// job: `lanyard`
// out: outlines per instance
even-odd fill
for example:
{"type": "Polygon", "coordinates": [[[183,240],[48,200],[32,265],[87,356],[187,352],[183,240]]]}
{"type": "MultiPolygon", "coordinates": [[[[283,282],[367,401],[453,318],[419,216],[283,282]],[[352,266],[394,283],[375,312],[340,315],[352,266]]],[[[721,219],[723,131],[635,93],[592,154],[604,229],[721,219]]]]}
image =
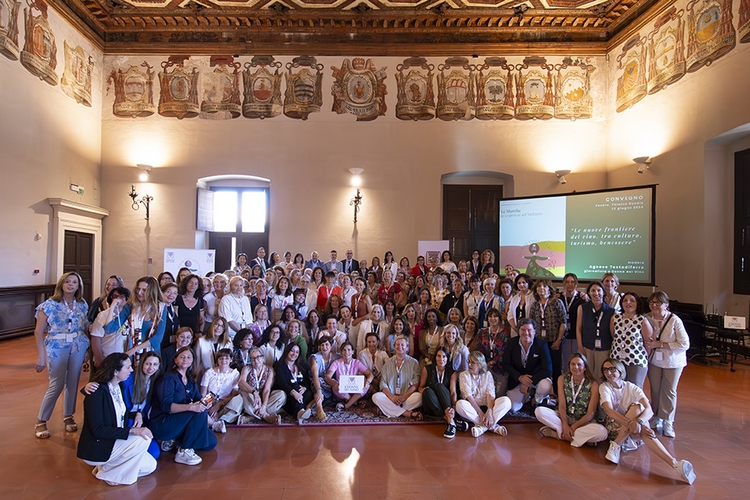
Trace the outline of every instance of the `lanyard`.
{"type": "Polygon", "coordinates": [[[541,330],[545,330],[545,319],[546,309],[551,299],[549,298],[548,298],[546,303],[542,305],[540,300],[541,316],[541,330]]]}
{"type": "Polygon", "coordinates": [[[596,332],[596,336],[600,338],[600,328],[601,322],[603,315],[603,308],[599,310],[598,315],[594,305],[592,303],[592,310],[597,319],[596,332]]]}
{"type": "Polygon", "coordinates": [[[572,395],[572,402],[571,406],[575,405],[578,397],[582,389],[585,382],[585,376],[582,380],[577,389],[575,387],[574,382],[572,377],[571,376],[570,383],[572,395]]]}
{"type": "Polygon", "coordinates": [[[438,383],[443,384],[443,382],[445,374],[445,370],[443,370],[442,376],[436,368],[436,374],[438,382],[438,383]]]}
{"type": "Polygon", "coordinates": [[[578,290],[574,291],[573,296],[572,296],[569,301],[567,296],[563,295],[566,308],[567,313],[570,309],[577,296],[577,291],[578,290]]]}

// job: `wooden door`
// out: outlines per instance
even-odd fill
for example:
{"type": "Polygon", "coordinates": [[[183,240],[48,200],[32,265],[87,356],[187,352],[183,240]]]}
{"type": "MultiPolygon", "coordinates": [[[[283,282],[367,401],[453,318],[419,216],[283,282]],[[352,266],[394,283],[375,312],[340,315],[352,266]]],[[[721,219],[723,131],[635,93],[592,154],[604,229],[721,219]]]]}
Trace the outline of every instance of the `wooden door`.
{"type": "Polygon", "coordinates": [[[222,272],[232,268],[235,264],[232,253],[232,244],[234,238],[235,250],[236,254],[245,253],[248,255],[248,261],[256,257],[257,249],[262,246],[266,249],[266,260],[270,254],[268,250],[268,232],[260,233],[235,233],[211,232],[209,235],[209,249],[216,249],[215,264],[216,272],[222,272]]]}
{"type": "Polygon", "coordinates": [[[90,304],[91,300],[93,265],[93,234],[84,233],[66,230],[64,238],[63,273],[70,272],[77,272],[82,278],[84,289],[83,298],[90,304]]]}
{"type": "Polygon", "coordinates": [[[481,251],[488,248],[497,254],[499,243],[499,202],[502,197],[502,185],[443,185],[443,239],[450,241],[450,248],[454,261],[469,259],[472,251],[476,248],[481,251]]]}
{"type": "Polygon", "coordinates": [[[738,294],[750,294],[750,148],[735,153],[735,193],[734,228],[734,266],[733,293],[738,294]]]}

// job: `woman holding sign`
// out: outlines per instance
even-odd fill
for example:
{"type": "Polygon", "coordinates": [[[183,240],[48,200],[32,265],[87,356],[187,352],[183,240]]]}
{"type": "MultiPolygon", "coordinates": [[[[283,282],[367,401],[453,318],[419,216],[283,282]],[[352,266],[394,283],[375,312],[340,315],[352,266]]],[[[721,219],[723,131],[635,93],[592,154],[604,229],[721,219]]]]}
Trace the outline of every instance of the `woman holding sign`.
{"type": "Polygon", "coordinates": [[[651,428],[656,430],[662,423],[662,432],[665,437],[675,438],[673,425],[677,398],[676,391],[682,371],[687,363],[686,353],[690,345],[688,335],[682,321],[675,315],[668,310],[669,298],[665,292],[660,291],[652,294],[647,301],[651,312],[646,316],[653,328],[654,340],[646,343],[646,348],[650,350],[648,376],[651,388],[651,403],[654,415],[650,422],[651,428]]]}
{"type": "Polygon", "coordinates": [[[373,380],[374,376],[370,370],[360,361],[354,357],[354,349],[351,343],[347,341],[341,345],[341,357],[333,362],[326,373],[325,377],[325,381],[332,387],[333,393],[336,399],[345,403],[338,402],[336,406],[336,411],[343,411],[349,409],[359,400],[366,395],[369,390],[373,380]],[[357,376],[365,376],[360,378],[354,378],[357,376]],[[353,392],[358,389],[360,392],[353,392]]]}

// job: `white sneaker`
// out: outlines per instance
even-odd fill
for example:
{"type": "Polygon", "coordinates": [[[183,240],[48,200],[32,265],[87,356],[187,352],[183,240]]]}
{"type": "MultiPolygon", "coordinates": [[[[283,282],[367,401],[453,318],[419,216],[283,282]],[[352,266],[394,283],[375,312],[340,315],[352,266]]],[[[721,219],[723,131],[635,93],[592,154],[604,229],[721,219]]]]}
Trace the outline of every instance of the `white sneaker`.
{"type": "Polygon", "coordinates": [[[662,420],[658,417],[654,416],[649,420],[649,425],[652,430],[657,431],[660,426],[662,425],[662,420]]]}
{"type": "Polygon", "coordinates": [[[692,465],[689,461],[685,460],[680,460],[674,467],[681,479],[689,484],[693,484],[696,478],[692,465]]]}
{"type": "Polygon", "coordinates": [[[671,438],[675,438],[675,434],[673,424],[674,423],[669,421],[665,420],[663,422],[662,433],[664,437],[671,438]]]}
{"type": "Polygon", "coordinates": [[[175,458],[175,462],[178,463],[191,466],[198,465],[202,462],[202,458],[197,455],[193,449],[187,449],[179,448],[176,454],[175,458]]]}
{"type": "Polygon", "coordinates": [[[621,445],[621,452],[629,452],[637,450],[643,442],[642,441],[633,439],[631,436],[627,436],[621,445]]]}
{"type": "Polygon", "coordinates": [[[472,427],[471,432],[473,437],[477,438],[484,434],[488,429],[487,428],[483,426],[476,425],[472,427]]]}
{"type": "Polygon", "coordinates": [[[226,432],[226,425],[224,421],[222,420],[218,420],[213,424],[212,429],[213,431],[218,433],[225,434],[226,432]]]}
{"type": "Polygon", "coordinates": [[[613,463],[618,464],[620,458],[621,446],[616,443],[615,441],[611,441],[608,451],[605,456],[605,458],[613,463]]]}
{"type": "Polygon", "coordinates": [[[311,409],[309,408],[305,408],[307,409],[302,409],[298,411],[297,418],[299,424],[300,424],[311,417],[311,409]]]}

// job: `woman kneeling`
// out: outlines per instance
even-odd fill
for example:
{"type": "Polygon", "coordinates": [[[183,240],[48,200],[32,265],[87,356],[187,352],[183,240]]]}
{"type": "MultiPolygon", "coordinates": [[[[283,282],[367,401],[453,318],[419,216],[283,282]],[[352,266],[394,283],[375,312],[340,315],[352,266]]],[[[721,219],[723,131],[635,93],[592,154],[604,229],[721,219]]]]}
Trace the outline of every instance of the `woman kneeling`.
{"type": "Polygon", "coordinates": [[[139,477],[152,473],[156,467],[156,461],[147,451],[153,437],[150,430],[144,427],[126,427],[126,420],[129,410],[125,404],[120,384],[127,379],[133,370],[130,359],[123,353],[113,353],[105,358],[97,371],[94,381],[99,384],[96,390],[84,398],[84,422],[78,446],[77,456],[90,465],[95,466],[92,472],[94,476],[112,486],[134,484],[139,477]]]}

